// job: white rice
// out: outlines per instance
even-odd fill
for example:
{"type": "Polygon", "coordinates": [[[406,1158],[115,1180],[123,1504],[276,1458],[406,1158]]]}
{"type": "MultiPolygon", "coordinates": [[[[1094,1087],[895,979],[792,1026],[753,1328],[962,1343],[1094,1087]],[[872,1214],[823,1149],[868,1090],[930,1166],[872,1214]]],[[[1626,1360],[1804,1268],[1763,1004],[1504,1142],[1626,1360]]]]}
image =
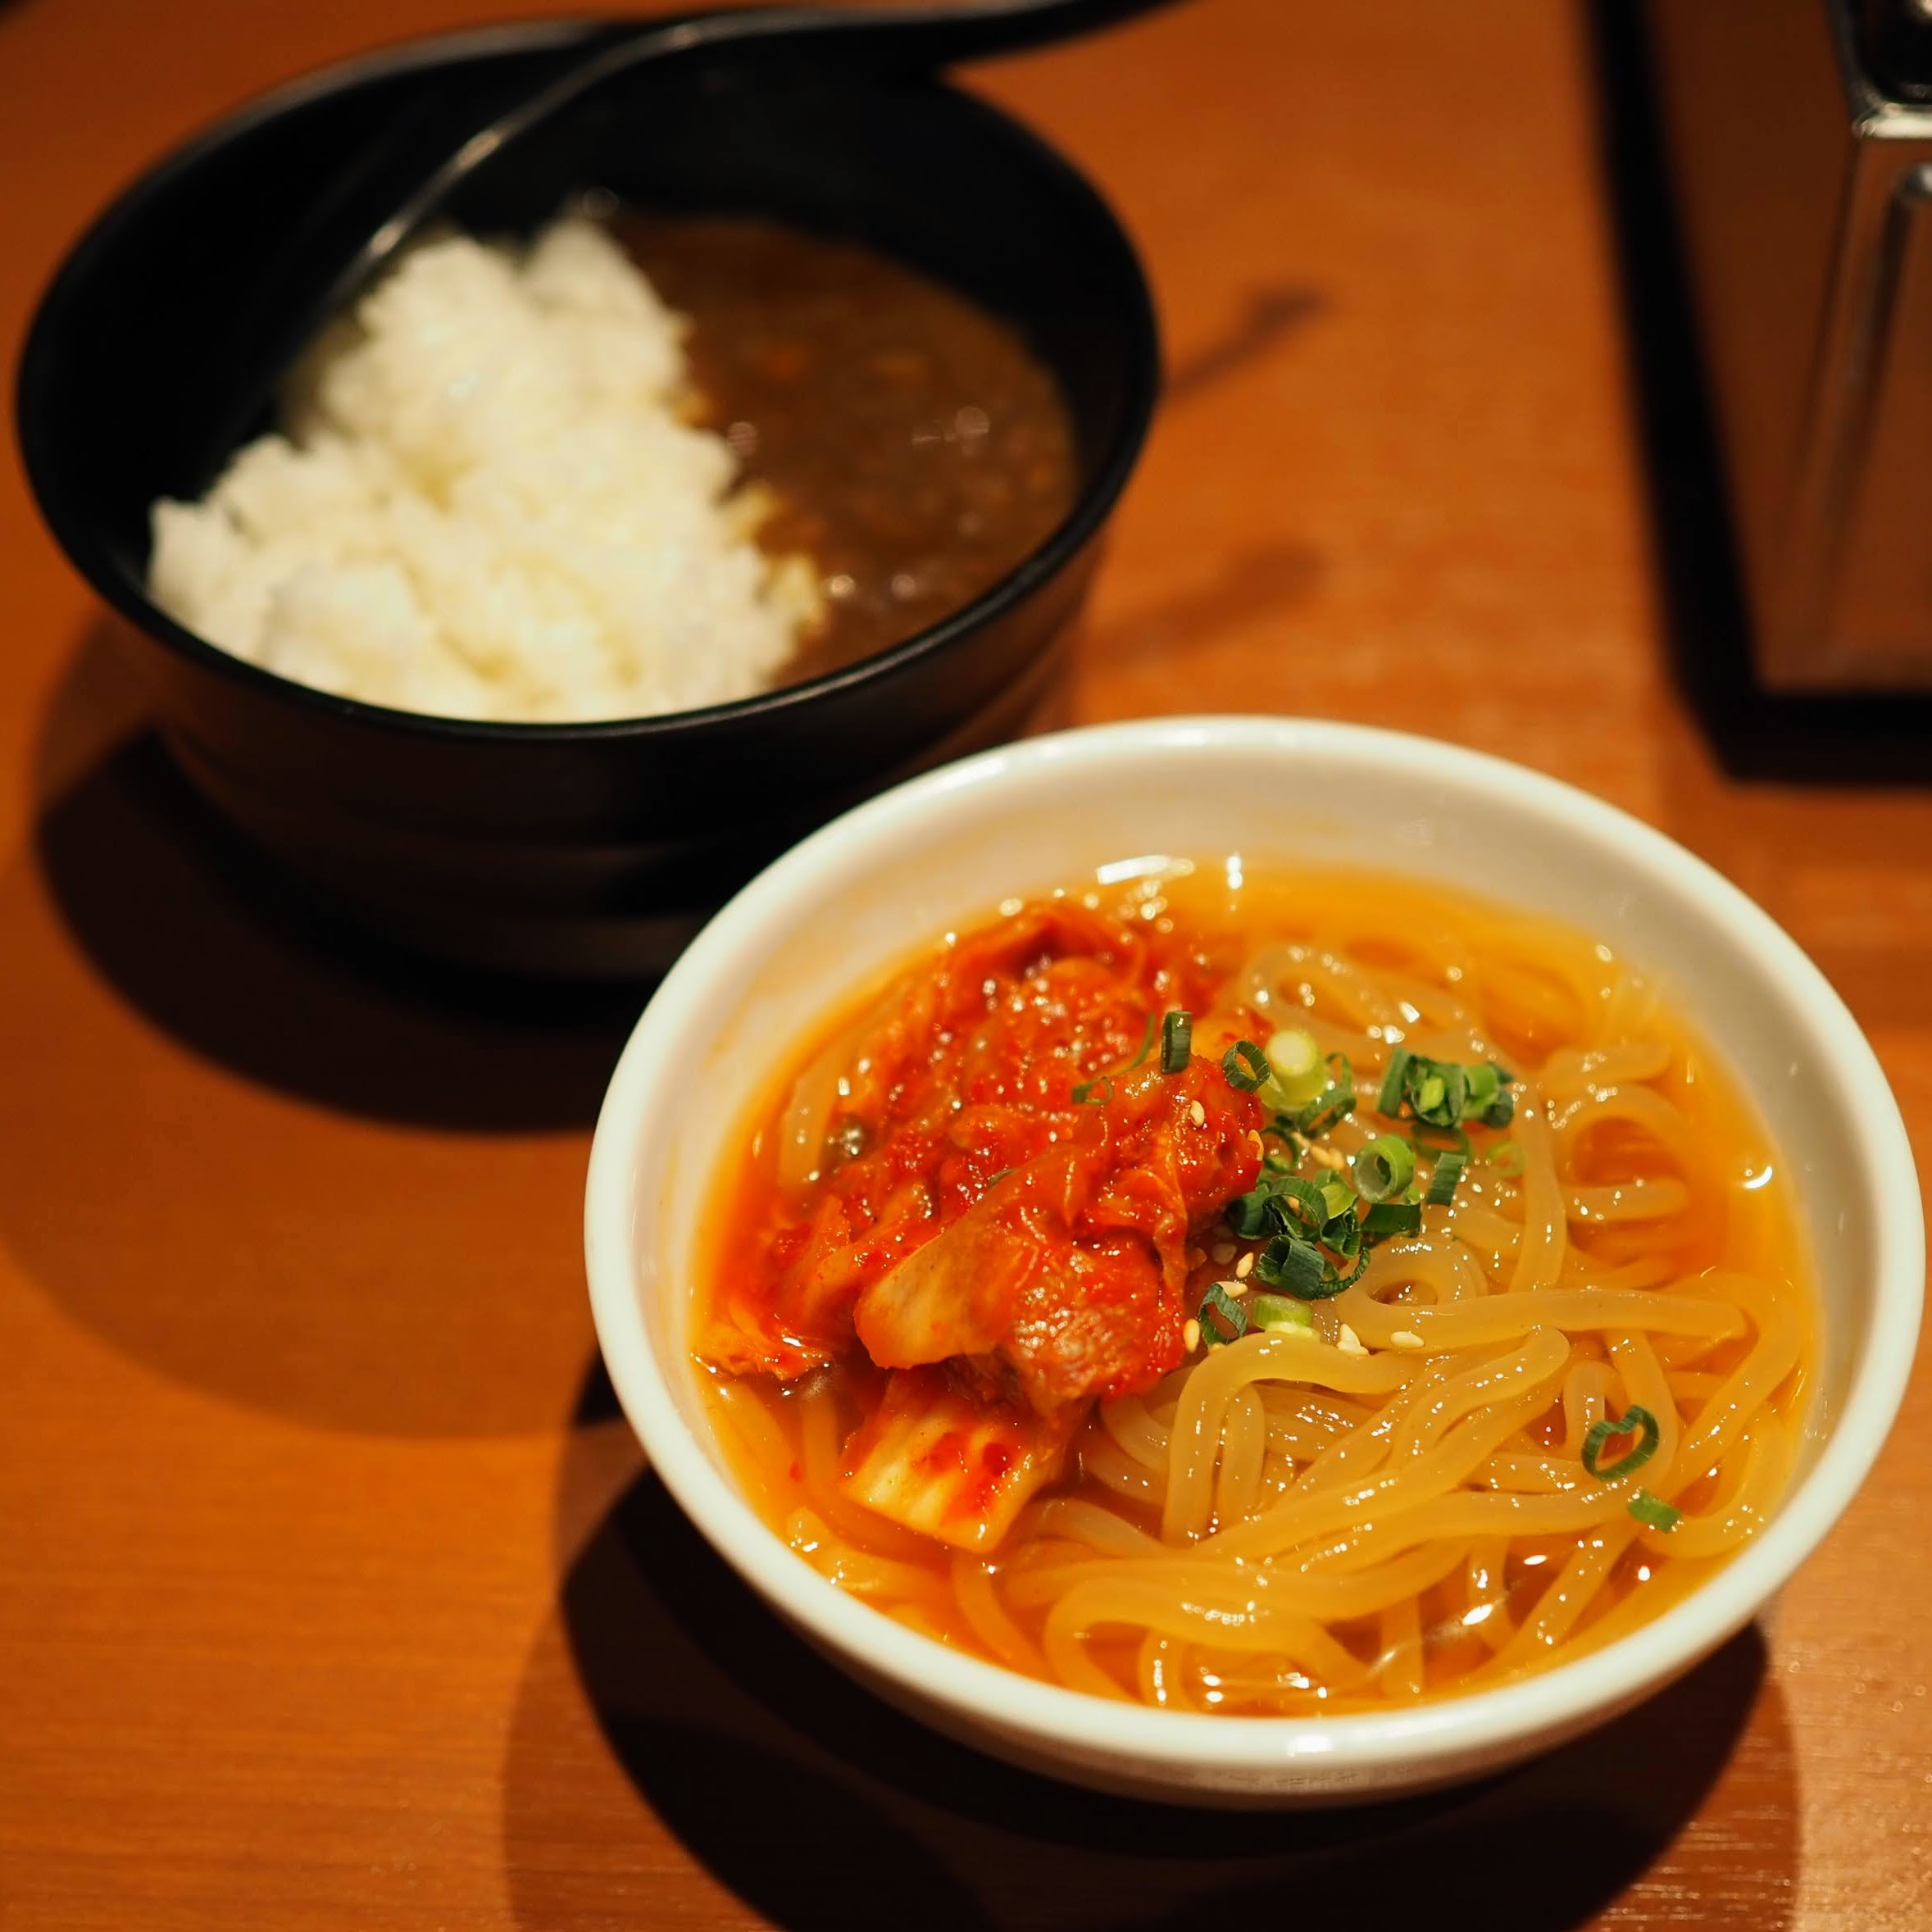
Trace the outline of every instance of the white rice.
{"type": "Polygon", "coordinates": [[[300,683],[389,707],[442,716],[530,722],[619,718],[689,708],[749,695],[769,684],[819,608],[807,560],[769,561],[752,539],[764,508],[756,491],[739,489],[730,445],[682,420],[690,396],[681,341],[686,326],[596,224],[572,217],[549,226],[523,256],[458,236],[416,248],[314,354],[297,384],[284,434],[266,435],[242,450],[201,503],[157,502],[149,585],[157,602],[208,642],[300,683]]]}

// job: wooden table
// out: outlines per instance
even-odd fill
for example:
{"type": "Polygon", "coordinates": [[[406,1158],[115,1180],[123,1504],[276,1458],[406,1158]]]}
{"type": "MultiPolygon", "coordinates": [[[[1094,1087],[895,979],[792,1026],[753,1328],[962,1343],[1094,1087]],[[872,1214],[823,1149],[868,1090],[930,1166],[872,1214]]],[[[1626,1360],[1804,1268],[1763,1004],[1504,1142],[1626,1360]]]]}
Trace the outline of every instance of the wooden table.
{"type": "MultiPolygon", "coordinates": [[[[1035,1928],[1269,1924],[1695,1926],[1874,1932],[1932,1925],[1931,1402],[1925,1375],[1868,1489],[1766,1624],[1602,1739],[1476,1792],[1380,1811],[1271,1822],[1145,1812],[1024,1780],[934,1741],[854,1692],[762,1617],[656,1491],[598,1375],[580,1271],[578,1204],[591,1116],[630,1007],[482,999],[313,949],[258,913],[139,739],[139,707],[9,464],[0,476],[6,616],[0,711],[0,1925],[13,1928],[722,1926],[1035,1928]]],[[[1516,756],[1601,793],[1685,840],[1759,897],[1822,962],[1875,1041],[1922,1151],[1932,1136],[1932,792],[1727,777],[1669,674],[1597,139],[1587,23],[1548,0],[1461,7],[1212,0],[1084,48],[1002,66],[976,80],[1089,167],[1139,237],[1161,294],[1175,382],[1105,566],[1067,702],[1080,720],[1189,708],[1294,710],[1411,726],[1516,756]]],[[[162,146],[265,83],[406,30],[525,10],[530,1],[19,0],[0,13],[0,330],[10,365],[35,292],[84,216],[162,146]]]]}

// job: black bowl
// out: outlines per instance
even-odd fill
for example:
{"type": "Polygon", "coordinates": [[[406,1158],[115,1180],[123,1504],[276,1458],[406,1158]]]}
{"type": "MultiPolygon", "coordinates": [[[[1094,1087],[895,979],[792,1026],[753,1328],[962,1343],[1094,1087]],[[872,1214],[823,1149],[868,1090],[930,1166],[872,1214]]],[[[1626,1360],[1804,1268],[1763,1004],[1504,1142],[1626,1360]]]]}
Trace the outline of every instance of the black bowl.
{"type": "Polygon", "coordinates": [[[936,80],[854,80],[829,69],[713,66],[634,81],[538,140],[455,215],[484,232],[528,232],[589,185],[657,207],[761,214],[859,240],[931,272],[1016,324],[1061,382],[1075,418],[1081,482],[1070,517],[1021,567],[956,616],[858,665],[738,703],[631,721],[526,726],[440,720],[377,707],[303,688],[205,644],[152,604],[143,590],[152,501],[200,493],[221,467],[234,424],[230,370],[288,325],[277,263],[371,230],[407,184],[513,98],[618,27],[534,25],[430,39],[327,70],[248,106],[143,175],[95,224],[61,268],[37,315],[20,366],[18,415],[26,469],[46,519],[74,564],[132,626],[166,743],[193,784],[245,832],[365,926],[448,957],[507,970],[629,975],[660,967],[709,908],[802,832],[901,775],[1017,731],[1052,680],[1059,639],[1086,591],[1101,528],[1137,457],[1159,384],[1150,293],[1130,243],[1092,186],[1048,147],[1002,114],[936,80]]]}

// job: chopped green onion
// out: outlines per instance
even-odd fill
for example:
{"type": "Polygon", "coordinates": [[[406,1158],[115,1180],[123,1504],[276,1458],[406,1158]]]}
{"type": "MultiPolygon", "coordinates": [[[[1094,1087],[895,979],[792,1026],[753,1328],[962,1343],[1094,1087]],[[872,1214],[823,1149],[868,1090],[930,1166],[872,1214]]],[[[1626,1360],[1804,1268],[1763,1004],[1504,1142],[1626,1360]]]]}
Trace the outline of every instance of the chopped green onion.
{"type": "Polygon", "coordinates": [[[1314,1184],[1322,1202],[1324,1225],[1352,1211],[1355,1203],[1355,1195],[1342,1175],[1325,1170],[1314,1184]]]}
{"type": "Polygon", "coordinates": [[[1171,1010],[1165,1014],[1161,1026],[1161,1071],[1170,1075],[1184,1071],[1191,1061],[1192,1015],[1185,1010],[1171,1010]]]}
{"type": "Polygon", "coordinates": [[[1351,1164],[1357,1190],[1366,1202],[1378,1202],[1402,1192],[1413,1177],[1416,1166],[1415,1152],[1408,1141],[1398,1134],[1386,1134],[1371,1141],[1352,1157],[1351,1164]]]}
{"type": "Polygon", "coordinates": [[[1202,1340],[1210,1348],[1236,1341],[1247,1332],[1249,1316],[1240,1302],[1230,1295],[1220,1282],[1209,1285],[1197,1312],[1202,1340]]]}
{"type": "Polygon", "coordinates": [[[1434,1205],[1448,1205],[1452,1202],[1458,1184],[1467,1165],[1468,1155],[1457,1151],[1448,1151],[1439,1155],[1425,1197],[1427,1202],[1434,1205]]]}
{"type": "Polygon", "coordinates": [[[1267,1190],[1281,1207],[1275,1216],[1284,1231],[1287,1231],[1289,1217],[1318,1232],[1330,1216],[1327,1198],[1320,1184],[1293,1175],[1280,1178],[1267,1190]]]}
{"type": "Polygon", "coordinates": [[[1283,1029],[1271,1035],[1264,1052],[1272,1075],[1263,1097],[1280,1112],[1293,1113],[1318,1098],[1326,1084],[1324,1063],[1318,1044],[1312,1034],[1302,1029],[1283,1029]]]}
{"type": "Polygon", "coordinates": [[[1419,1125],[1440,1130],[1459,1130],[1459,1122],[1473,1120],[1496,1128],[1507,1125],[1514,1112],[1514,1098],[1508,1091],[1514,1076],[1493,1061],[1470,1066],[1427,1059],[1398,1048],[1392,1055],[1378,1093],[1377,1110],[1391,1119],[1402,1118],[1404,1108],[1419,1125]]]}
{"type": "Polygon", "coordinates": [[[1398,1118],[1403,1101],[1407,1071],[1415,1057],[1406,1048],[1397,1047],[1392,1054],[1378,1093],[1376,1110],[1390,1118],[1398,1118]]]}
{"type": "Polygon", "coordinates": [[[985,1185],[989,1189],[1011,1174],[1015,1170],[1010,1166],[999,1169],[987,1177],[985,1185]]]}
{"type": "Polygon", "coordinates": [[[1224,1211],[1224,1218],[1231,1232],[1239,1239],[1252,1240],[1269,1234],[1275,1224],[1272,1190],[1264,1186],[1230,1200],[1224,1211]]]}
{"type": "Polygon", "coordinates": [[[1634,1404],[1625,1411],[1620,1418],[1599,1421],[1585,1434],[1581,1447],[1581,1459],[1586,1471],[1606,1482],[1616,1482],[1646,1464],[1656,1452],[1660,1437],[1660,1427],[1654,1416],[1644,1407],[1634,1404]],[[1625,1456],[1608,1468],[1599,1467],[1598,1459],[1607,1443],[1639,1431],[1642,1439],[1625,1456]]]}
{"type": "Polygon", "coordinates": [[[1258,1292],[1248,1298],[1246,1304],[1250,1328],[1266,1332],[1295,1331],[1313,1334],[1315,1321],[1307,1305],[1289,1297],[1258,1292]]]}
{"type": "Polygon", "coordinates": [[[1322,1243],[1344,1260],[1352,1260],[1361,1251],[1363,1238],[1362,1222],[1351,1209],[1325,1224],[1321,1232],[1322,1243]]]}
{"type": "Polygon", "coordinates": [[[1438,1127],[1452,1128],[1463,1116],[1467,1093],[1467,1077],[1464,1068],[1453,1063],[1433,1063],[1418,1085],[1411,1088],[1411,1103],[1417,1119],[1438,1127]]]}
{"type": "Polygon", "coordinates": [[[1111,1097],[1111,1082],[1114,1077],[1136,1071],[1146,1060],[1152,1048],[1157,1023],[1151,1011],[1147,1016],[1142,1039],[1135,1055],[1126,1063],[1095,1078],[1076,1084],[1072,1090],[1072,1102],[1076,1105],[1102,1105],[1111,1097]],[[1098,1098],[1093,1098],[1098,1089],[1103,1089],[1098,1098]]]}
{"type": "Polygon", "coordinates": [[[1229,1085],[1242,1092],[1253,1092],[1260,1087],[1271,1071],[1264,1051],[1252,1042],[1242,1039],[1228,1048],[1221,1061],[1222,1071],[1229,1085]]]}
{"type": "Polygon", "coordinates": [[[1301,1301],[1319,1299],[1335,1291],[1327,1284],[1332,1272],[1316,1247],[1293,1234],[1284,1233],[1270,1241],[1257,1257],[1253,1274],[1266,1286],[1280,1289],[1301,1301]]]}
{"type": "Polygon", "coordinates": [[[1230,1201],[1223,1215],[1237,1237],[1251,1239],[1272,1233],[1301,1230],[1311,1236],[1317,1234],[1332,1221],[1352,1206],[1353,1196],[1338,1176],[1325,1175],[1320,1181],[1311,1181],[1285,1170],[1265,1171],[1254,1189],[1230,1201]]]}
{"type": "Polygon", "coordinates": [[[1469,1094],[1464,1117],[1478,1119],[1485,1125],[1498,1128],[1508,1125],[1515,1113],[1515,1098],[1507,1090],[1512,1083],[1514,1076],[1492,1061],[1470,1069],[1469,1094]]]}
{"type": "Polygon", "coordinates": [[[1488,1162],[1506,1178],[1519,1178],[1524,1171],[1525,1158],[1521,1144],[1512,1139],[1498,1143],[1489,1152],[1488,1162]]]}
{"type": "Polygon", "coordinates": [[[1367,1257],[1362,1254],[1364,1225],[1357,1212],[1359,1198],[1340,1174],[1327,1171],[1313,1180],[1290,1172],[1263,1171],[1254,1189],[1230,1202],[1223,1211],[1227,1225],[1239,1239],[1265,1243],[1254,1263],[1257,1282],[1307,1301],[1333,1295],[1359,1278],[1367,1257]],[[1345,1276],[1340,1271],[1355,1262],[1345,1276]]]}
{"type": "Polygon", "coordinates": [[[1298,1132],[1311,1137],[1323,1134],[1355,1110],[1357,1098],[1352,1068],[1345,1054],[1329,1055],[1327,1065],[1332,1069],[1339,1064],[1339,1071],[1332,1072],[1329,1082],[1320,1096],[1302,1109],[1292,1123],[1298,1132]]]}
{"type": "Polygon", "coordinates": [[[1640,1489],[1626,1505],[1628,1513],[1640,1523],[1664,1533],[1673,1530],[1681,1518],[1681,1512],[1648,1490],[1640,1489]]]}
{"type": "Polygon", "coordinates": [[[1363,1234],[1367,1240],[1376,1241],[1398,1235],[1417,1234],[1422,1226],[1421,1206],[1406,1202],[1383,1202],[1370,1206],[1361,1218],[1363,1234]]]}

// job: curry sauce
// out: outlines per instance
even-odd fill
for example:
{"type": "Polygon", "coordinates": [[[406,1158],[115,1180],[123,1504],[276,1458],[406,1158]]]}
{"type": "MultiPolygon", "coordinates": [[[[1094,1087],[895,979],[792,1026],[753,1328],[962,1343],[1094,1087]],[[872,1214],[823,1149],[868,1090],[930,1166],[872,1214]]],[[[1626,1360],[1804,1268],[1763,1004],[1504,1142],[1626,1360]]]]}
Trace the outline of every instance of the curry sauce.
{"type": "Polygon", "coordinates": [[[765,486],[776,502],[758,537],[772,555],[806,553],[816,565],[826,616],[780,677],[792,683],[879,652],[952,615],[1008,575],[1046,540],[1071,509],[1075,489],[1074,431],[1067,407],[1052,376],[1013,326],[942,284],[866,247],[752,218],[668,216],[630,211],[617,217],[615,230],[662,298],[693,323],[686,344],[702,425],[731,442],[746,482],[765,486]]]}

